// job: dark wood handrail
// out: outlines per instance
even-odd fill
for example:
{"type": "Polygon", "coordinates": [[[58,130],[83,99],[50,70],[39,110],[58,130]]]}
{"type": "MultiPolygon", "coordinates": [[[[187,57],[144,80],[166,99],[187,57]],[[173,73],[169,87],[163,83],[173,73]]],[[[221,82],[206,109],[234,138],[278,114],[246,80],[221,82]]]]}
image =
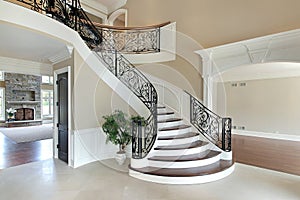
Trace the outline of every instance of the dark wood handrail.
{"type": "Polygon", "coordinates": [[[130,27],[126,27],[114,26],[106,25],[95,22],[92,23],[97,27],[110,29],[119,30],[138,30],[153,29],[162,27],[167,25],[171,23],[170,21],[167,22],[159,24],[152,25],[146,26],[142,26],[130,27]]]}

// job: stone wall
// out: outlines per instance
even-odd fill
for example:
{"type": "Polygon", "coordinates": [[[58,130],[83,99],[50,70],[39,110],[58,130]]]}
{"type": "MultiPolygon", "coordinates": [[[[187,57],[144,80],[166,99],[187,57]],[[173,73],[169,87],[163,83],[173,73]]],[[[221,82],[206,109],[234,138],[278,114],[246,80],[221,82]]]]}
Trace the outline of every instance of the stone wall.
{"type": "Polygon", "coordinates": [[[4,74],[5,84],[5,103],[6,109],[11,108],[34,108],[35,110],[35,119],[41,119],[41,87],[42,77],[40,76],[22,74],[10,73],[6,73],[4,74]]]}

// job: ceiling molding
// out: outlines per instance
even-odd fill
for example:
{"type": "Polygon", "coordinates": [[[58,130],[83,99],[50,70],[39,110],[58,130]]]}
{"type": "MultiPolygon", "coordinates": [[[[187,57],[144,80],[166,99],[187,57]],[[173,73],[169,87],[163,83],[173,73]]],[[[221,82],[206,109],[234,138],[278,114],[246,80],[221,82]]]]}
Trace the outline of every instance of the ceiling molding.
{"type": "Polygon", "coordinates": [[[51,64],[42,63],[38,62],[31,61],[19,59],[4,57],[0,57],[0,70],[2,71],[16,73],[28,74],[37,75],[52,75],[53,73],[53,68],[51,64]]]}
{"type": "Polygon", "coordinates": [[[127,1],[128,0],[119,0],[117,1],[110,6],[108,8],[108,12],[111,13],[117,10],[126,5],[127,1]]]}
{"type": "Polygon", "coordinates": [[[48,59],[53,65],[66,60],[71,58],[72,57],[72,53],[74,48],[71,46],[68,45],[66,46],[62,49],[54,54],[48,57],[48,59]]]}
{"type": "Polygon", "coordinates": [[[109,14],[108,11],[108,10],[107,6],[104,5],[98,2],[91,0],[81,0],[81,4],[84,9],[87,8],[92,9],[98,12],[103,13],[107,15],[109,14]]]}
{"type": "Polygon", "coordinates": [[[254,64],[276,62],[300,62],[300,29],[296,29],[298,30],[294,30],[252,39],[233,43],[210,48],[197,51],[195,52],[202,57],[203,63],[211,62],[210,69],[202,69],[206,71],[209,71],[211,76],[214,76],[235,67],[254,64]]]}
{"type": "Polygon", "coordinates": [[[100,17],[101,15],[105,14],[106,16],[115,11],[126,5],[127,1],[128,0],[112,0],[108,1],[102,0],[82,0],[81,3],[82,7],[88,12],[95,15],[100,17]]]}

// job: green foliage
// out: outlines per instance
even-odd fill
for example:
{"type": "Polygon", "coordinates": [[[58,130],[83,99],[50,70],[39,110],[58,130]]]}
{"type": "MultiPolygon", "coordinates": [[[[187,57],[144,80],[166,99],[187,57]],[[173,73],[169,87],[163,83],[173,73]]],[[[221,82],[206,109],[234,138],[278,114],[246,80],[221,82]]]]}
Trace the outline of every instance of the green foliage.
{"type": "Polygon", "coordinates": [[[122,111],[118,110],[115,110],[113,114],[104,116],[102,117],[106,120],[105,121],[102,127],[103,131],[105,132],[107,137],[106,142],[110,141],[111,142],[116,145],[119,145],[119,150],[124,152],[124,148],[131,142],[131,137],[130,132],[131,128],[130,125],[130,121],[127,117],[122,111]]]}
{"type": "Polygon", "coordinates": [[[146,126],[147,124],[147,122],[144,117],[143,117],[139,115],[135,115],[137,116],[132,116],[131,119],[131,121],[137,124],[140,124],[142,126],[146,126]]]}

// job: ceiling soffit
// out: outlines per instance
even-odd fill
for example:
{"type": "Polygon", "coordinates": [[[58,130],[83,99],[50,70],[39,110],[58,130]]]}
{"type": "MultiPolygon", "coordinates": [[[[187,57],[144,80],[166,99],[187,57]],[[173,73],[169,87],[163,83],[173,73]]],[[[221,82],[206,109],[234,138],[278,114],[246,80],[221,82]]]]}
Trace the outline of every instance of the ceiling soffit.
{"type": "MultiPolygon", "coordinates": [[[[203,72],[204,76],[216,76],[236,67],[241,66],[247,66],[255,64],[267,63],[276,62],[289,62],[300,63],[300,29],[294,30],[280,33],[257,38],[224,45],[196,51],[202,57],[203,61],[203,72]],[[211,62],[211,65],[206,63],[211,62]]],[[[275,74],[276,69],[280,69],[277,67],[274,71],[275,74]]]]}
{"type": "Polygon", "coordinates": [[[92,9],[97,11],[106,15],[108,15],[113,12],[119,9],[124,6],[127,2],[127,0],[82,0],[81,3],[84,9],[88,10],[87,11],[92,9]]]}

